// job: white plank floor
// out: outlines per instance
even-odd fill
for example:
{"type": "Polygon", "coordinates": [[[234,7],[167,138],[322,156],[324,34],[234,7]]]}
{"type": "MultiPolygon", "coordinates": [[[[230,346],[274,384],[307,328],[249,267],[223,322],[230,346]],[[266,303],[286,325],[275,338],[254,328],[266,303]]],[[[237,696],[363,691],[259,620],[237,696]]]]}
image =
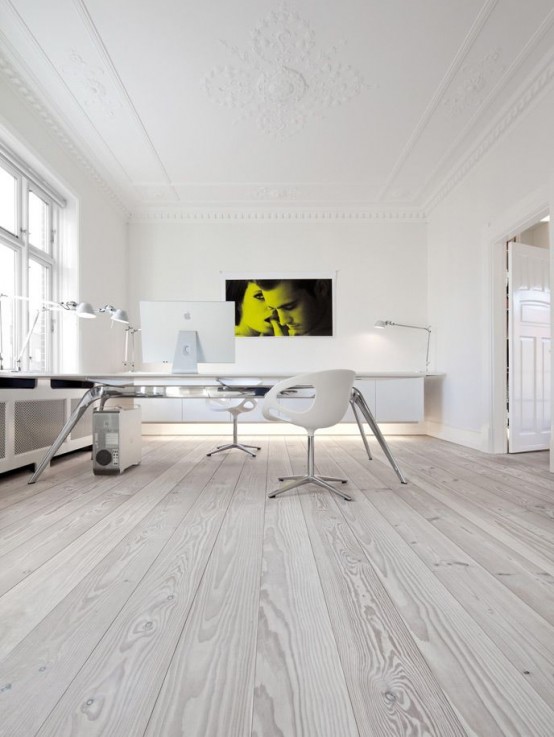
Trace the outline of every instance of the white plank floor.
{"type": "Polygon", "coordinates": [[[305,441],[296,437],[259,438],[262,449],[255,460],[238,451],[205,458],[218,438],[148,438],[140,465],[119,476],[94,476],[87,452],[56,460],[35,486],[27,486],[28,471],[0,477],[0,737],[552,737],[554,733],[554,476],[549,473],[547,453],[495,457],[425,437],[390,438],[391,447],[410,482],[402,486],[373,443],[376,459],[368,461],[359,438],[317,437],[316,463],[319,473],[348,477],[352,503],[310,485],[268,501],[266,494],[280,475],[304,471],[305,441]]]}

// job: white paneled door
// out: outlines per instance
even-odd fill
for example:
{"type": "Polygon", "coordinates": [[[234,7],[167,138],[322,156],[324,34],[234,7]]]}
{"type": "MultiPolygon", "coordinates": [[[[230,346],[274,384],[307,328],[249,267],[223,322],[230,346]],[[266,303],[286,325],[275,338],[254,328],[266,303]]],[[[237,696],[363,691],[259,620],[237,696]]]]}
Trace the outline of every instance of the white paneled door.
{"type": "Polygon", "coordinates": [[[509,374],[508,378],[509,394],[509,449],[510,453],[547,449],[550,445],[550,370],[551,336],[550,315],[549,250],[517,243],[508,243],[509,286],[508,295],[509,374]]]}

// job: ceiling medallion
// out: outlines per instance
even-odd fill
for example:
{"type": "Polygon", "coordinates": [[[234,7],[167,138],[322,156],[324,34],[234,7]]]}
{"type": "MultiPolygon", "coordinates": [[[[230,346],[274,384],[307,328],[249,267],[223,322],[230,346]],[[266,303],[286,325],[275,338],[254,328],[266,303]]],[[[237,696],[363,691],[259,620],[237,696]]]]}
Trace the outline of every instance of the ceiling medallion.
{"type": "Polygon", "coordinates": [[[252,32],[252,43],[249,49],[241,50],[222,41],[241,63],[214,68],[206,76],[204,82],[208,97],[215,103],[241,111],[241,118],[253,118],[262,132],[283,140],[303,129],[310,118],[322,118],[328,108],[338,106],[360,93],[365,84],[360,74],[351,67],[336,60],[338,45],[328,50],[317,49],[313,28],[295,12],[282,5],[278,10],[271,12],[252,32]]]}
{"type": "Polygon", "coordinates": [[[450,115],[455,116],[460,114],[480,100],[490,82],[501,74],[505,67],[499,63],[501,55],[501,50],[497,48],[489,52],[477,63],[465,65],[461,70],[462,80],[454,90],[452,96],[443,101],[450,115]]]}
{"type": "Polygon", "coordinates": [[[93,107],[99,110],[109,118],[114,118],[114,103],[108,93],[105,80],[106,76],[102,69],[88,64],[76,50],[72,49],[69,53],[69,63],[64,66],[64,71],[66,75],[79,81],[82,88],[82,92],[80,96],[85,106],[91,108],[93,107]]]}

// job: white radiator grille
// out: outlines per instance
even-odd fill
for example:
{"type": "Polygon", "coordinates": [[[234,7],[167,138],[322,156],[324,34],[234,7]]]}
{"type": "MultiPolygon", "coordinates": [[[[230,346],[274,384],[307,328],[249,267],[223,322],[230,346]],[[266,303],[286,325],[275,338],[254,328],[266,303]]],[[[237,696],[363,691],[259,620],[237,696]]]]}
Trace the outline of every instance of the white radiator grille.
{"type": "Polygon", "coordinates": [[[15,401],[15,418],[14,449],[16,455],[33,450],[50,446],[55,440],[65,421],[65,402],[63,398],[58,400],[39,400],[15,401]]]}

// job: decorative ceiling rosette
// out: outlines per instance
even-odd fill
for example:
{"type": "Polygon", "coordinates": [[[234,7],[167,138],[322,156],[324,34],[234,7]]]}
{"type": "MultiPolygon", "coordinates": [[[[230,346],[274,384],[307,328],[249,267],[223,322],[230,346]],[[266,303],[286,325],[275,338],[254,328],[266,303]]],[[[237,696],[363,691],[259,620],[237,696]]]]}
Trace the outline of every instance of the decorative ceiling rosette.
{"type": "Polygon", "coordinates": [[[302,130],[310,118],[322,118],[328,109],[339,106],[359,94],[366,85],[358,71],[337,60],[339,44],[327,50],[318,49],[314,31],[307,22],[285,5],[267,16],[253,31],[251,48],[242,50],[223,42],[238,60],[239,64],[213,68],[205,77],[205,88],[212,102],[241,111],[240,119],[252,118],[262,132],[277,138],[286,138],[302,130]]]}

